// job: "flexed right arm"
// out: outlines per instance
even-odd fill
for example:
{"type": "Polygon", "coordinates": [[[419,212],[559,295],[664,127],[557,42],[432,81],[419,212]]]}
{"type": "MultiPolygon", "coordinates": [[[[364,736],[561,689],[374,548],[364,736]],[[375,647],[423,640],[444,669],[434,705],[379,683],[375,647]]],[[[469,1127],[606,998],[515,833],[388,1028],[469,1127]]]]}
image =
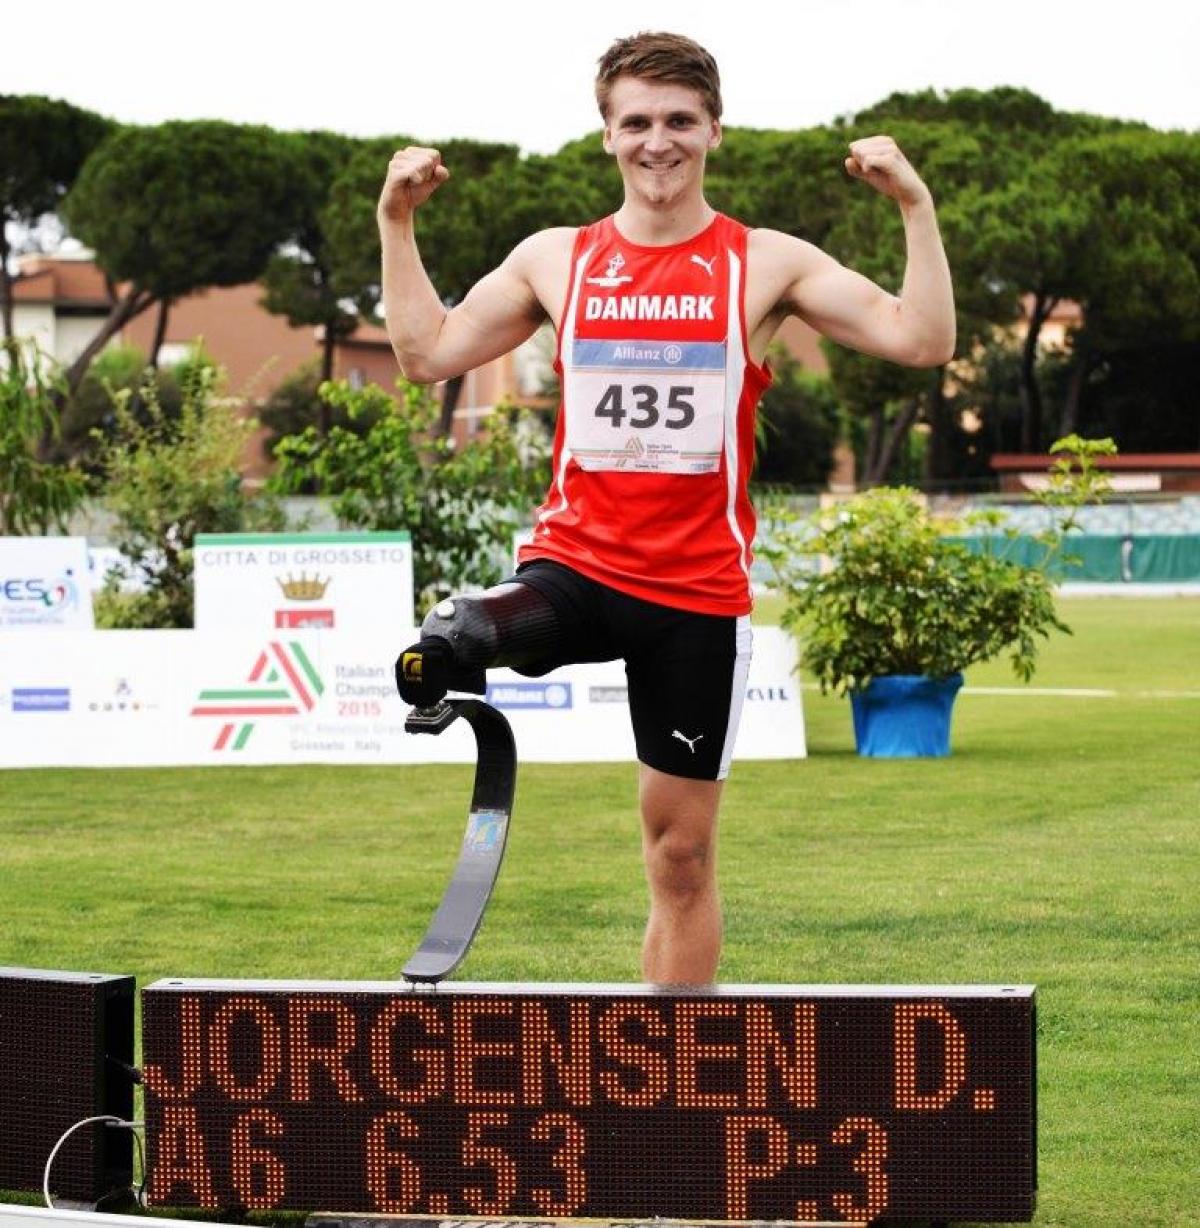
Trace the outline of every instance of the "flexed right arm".
{"type": "Polygon", "coordinates": [[[530,270],[537,257],[540,236],[535,235],[518,246],[500,266],[481,280],[456,307],[446,309],[421,263],[414,232],[414,212],[451,176],[436,150],[411,146],[393,155],[377,208],[382,245],[382,287],[387,332],[404,377],[424,384],[450,378],[508,352],[532,335],[546,314],[533,289],[530,270]]]}

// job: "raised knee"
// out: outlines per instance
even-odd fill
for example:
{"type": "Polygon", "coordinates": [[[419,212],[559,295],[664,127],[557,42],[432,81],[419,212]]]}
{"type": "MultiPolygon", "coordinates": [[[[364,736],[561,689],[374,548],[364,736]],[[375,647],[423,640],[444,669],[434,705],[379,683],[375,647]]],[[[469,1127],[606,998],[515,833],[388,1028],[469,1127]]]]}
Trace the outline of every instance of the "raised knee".
{"type": "Polygon", "coordinates": [[[495,622],[480,597],[468,596],[443,600],[424,620],[421,639],[402,653],[396,664],[396,679],[401,698],[419,707],[427,707],[438,702],[451,690],[484,694],[486,690],[485,666],[493,663],[496,647],[495,622]]]}
{"type": "Polygon", "coordinates": [[[496,654],[497,642],[497,629],[496,620],[490,609],[486,594],[461,596],[446,599],[436,605],[425,618],[421,630],[423,638],[440,638],[448,643],[456,663],[468,667],[490,664],[496,654]]]}
{"type": "Polygon", "coordinates": [[[421,641],[404,652],[397,663],[397,682],[403,699],[422,707],[441,699],[448,690],[463,690],[483,694],[486,689],[485,669],[496,665],[518,668],[544,660],[559,631],[554,607],[541,593],[522,583],[505,583],[479,594],[451,597],[439,603],[423,620],[421,641]]]}
{"type": "Polygon", "coordinates": [[[542,593],[523,583],[511,582],[498,585],[481,594],[450,598],[436,605],[422,624],[422,636],[443,639],[449,644],[456,662],[469,667],[498,665],[519,666],[542,657],[554,642],[558,632],[558,621],[553,607],[542,593]]]}

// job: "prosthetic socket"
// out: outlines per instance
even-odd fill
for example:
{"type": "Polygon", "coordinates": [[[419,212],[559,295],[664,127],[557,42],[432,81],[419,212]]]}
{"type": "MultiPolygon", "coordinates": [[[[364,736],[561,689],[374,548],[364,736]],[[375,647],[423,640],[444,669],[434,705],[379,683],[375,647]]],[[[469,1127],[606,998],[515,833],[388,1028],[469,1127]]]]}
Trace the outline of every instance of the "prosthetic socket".
{"type": "Polygon", "coordinates": [[[477,595],[451,598],[439,603],[423,621],[420,640],[402,652],[394,667],[400,696],[415,707],[430,707],[452,690],[481,694],[486,693],[486,668],[504,666],[520,669],[534,664],[552,648],[559,624],[553,606],[540,592],[522,583],[505,583],[477,595]]]}

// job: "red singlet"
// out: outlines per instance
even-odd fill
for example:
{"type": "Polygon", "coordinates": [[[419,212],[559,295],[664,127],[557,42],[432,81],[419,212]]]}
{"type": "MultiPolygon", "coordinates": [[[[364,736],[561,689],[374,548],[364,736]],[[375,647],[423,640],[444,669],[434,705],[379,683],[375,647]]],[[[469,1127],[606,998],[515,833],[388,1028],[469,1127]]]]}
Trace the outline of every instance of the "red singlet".
{"type": "Polygon", "coordinates": [[[682,243],[660,247],[631,244],[619,234],[611,217],[581,229],[574,244],[569,292],[560,327],[556,363],[563,390],[553,452],[553,484],[537,515],[533,542],[520,550],[519,562],[550,558],[621,592],[672,607],[713,615],[744,615],[752,606],[749,572],[756,519],[746,490],[753,461],[755,408],[771,374],[749,358],[744,308],[747,227],[720,214],[701,233],[682,243]]]}

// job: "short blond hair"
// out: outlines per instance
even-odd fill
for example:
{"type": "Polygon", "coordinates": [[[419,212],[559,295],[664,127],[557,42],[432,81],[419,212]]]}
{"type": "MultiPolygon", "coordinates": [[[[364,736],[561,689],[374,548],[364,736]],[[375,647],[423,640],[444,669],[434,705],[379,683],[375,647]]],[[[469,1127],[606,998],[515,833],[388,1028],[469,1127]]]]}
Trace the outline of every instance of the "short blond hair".
{"type": "Polygon", "coordinates": [[[643,32],[614,42],[600,59],[595,85],[596,98],[602,116],[607,121],[609,114],[609,98],[612,86],[619,77],[626,76],[687,86],[698,91],[711,118],[720,119],[722,111],[719,73],[715,58],[696,42],[684,36],[665,32],[643,32]]]}

